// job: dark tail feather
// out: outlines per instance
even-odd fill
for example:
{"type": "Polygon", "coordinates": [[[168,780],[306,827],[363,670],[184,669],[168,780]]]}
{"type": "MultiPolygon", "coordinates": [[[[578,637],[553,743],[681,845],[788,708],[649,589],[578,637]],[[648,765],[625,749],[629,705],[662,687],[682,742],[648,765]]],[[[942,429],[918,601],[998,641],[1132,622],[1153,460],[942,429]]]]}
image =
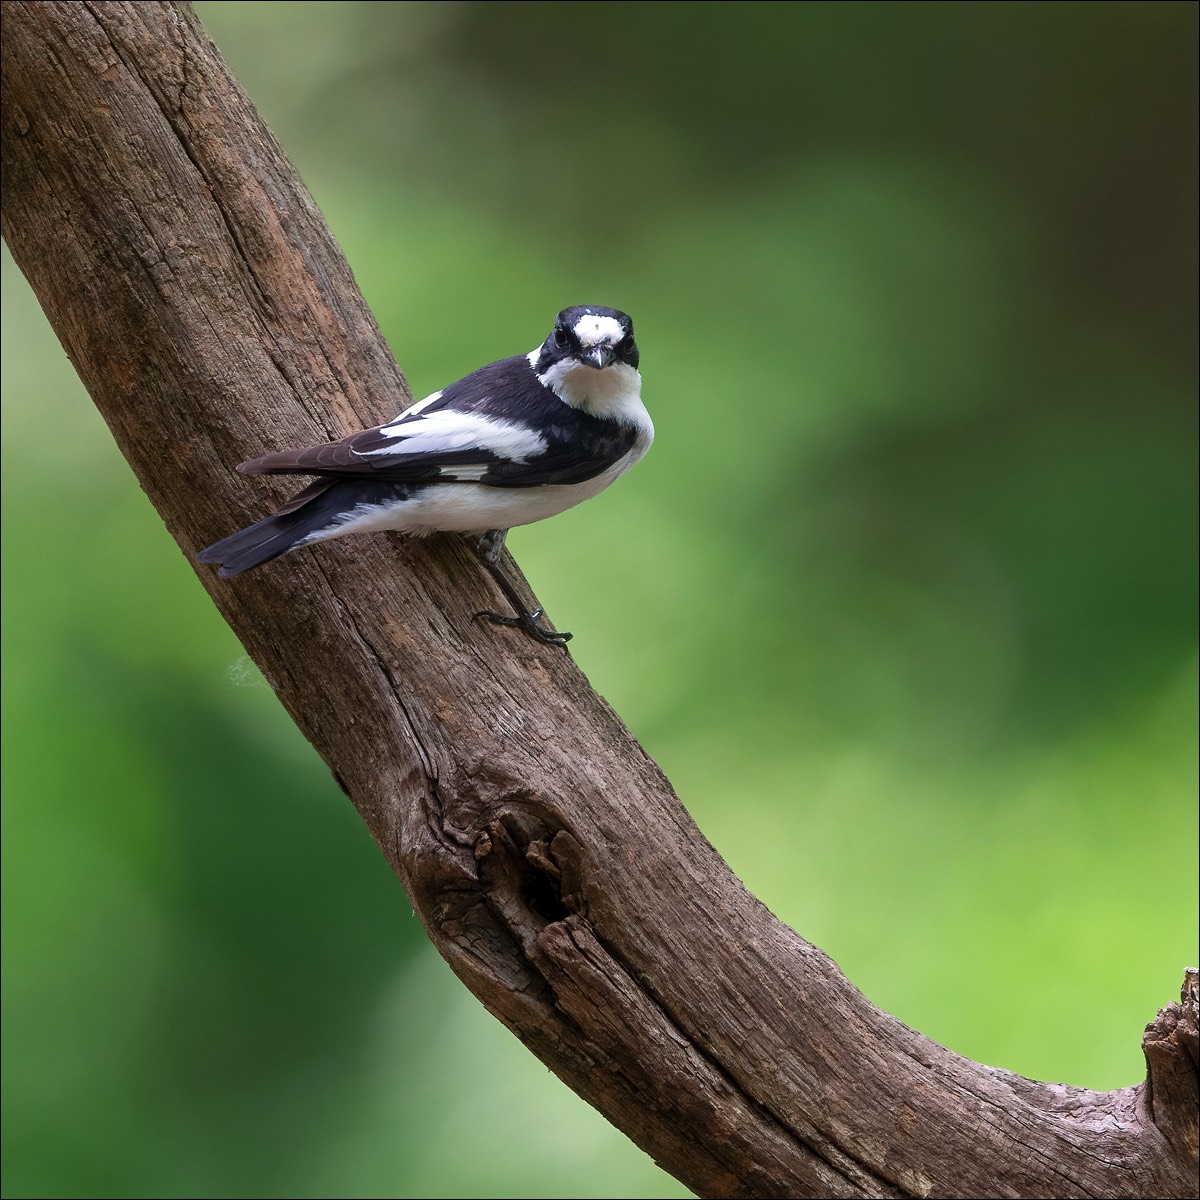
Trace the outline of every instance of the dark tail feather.
{"type": "Polygon", "coordinates": [[[196,557],[200,562],[218,564],[220,577],[231,577],[272,560],[286,553],[311,534],[329,526],[345,508],[344,497],[334,491],[337,480],[319,479],[301,491],[275,513],[229,536],[199,552],[196,557]]]}

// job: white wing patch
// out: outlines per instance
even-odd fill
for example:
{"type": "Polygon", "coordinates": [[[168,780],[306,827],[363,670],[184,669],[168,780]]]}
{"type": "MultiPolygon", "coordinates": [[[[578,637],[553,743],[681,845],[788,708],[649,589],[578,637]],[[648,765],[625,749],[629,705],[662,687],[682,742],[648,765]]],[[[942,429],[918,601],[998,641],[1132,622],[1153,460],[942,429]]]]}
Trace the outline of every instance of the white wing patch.
{"type": "Polygon", "coordinates": [[[397,417],[386,429],[402,421],[418,415],[426,408],[442,397],[443,391],[439,389],[414,404],[397,417]]]}
{"type": "Polygon", "coordinates": [[[534,430],[514,422],[489,418],[477,413],[464,413],[449,409],[423,414],[417,411],[433,400],[431,396],[381,430],[382,435],[394,441],[394,445],[360,453],[365,457],[402,454],[423,455],[477,449],[519,463],[546,450],[546,440],[534,430]]]}
{"type": "Polygon", "coordinates": [[[478,482],[487,472],[491,464],[458,464],[441,468],[439,472],[441,476],[454,480],[465,482],[478,482]]]}

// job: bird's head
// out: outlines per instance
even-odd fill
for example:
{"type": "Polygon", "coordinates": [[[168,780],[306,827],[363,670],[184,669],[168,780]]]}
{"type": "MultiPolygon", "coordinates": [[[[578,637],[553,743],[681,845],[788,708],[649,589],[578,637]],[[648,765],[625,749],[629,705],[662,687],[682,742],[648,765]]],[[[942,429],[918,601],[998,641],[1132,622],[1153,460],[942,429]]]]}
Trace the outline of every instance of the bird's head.
{"type": "Polygon", "coordinates": [[[539,351],[535,368],[541,376],[557,363],[569,369],[579,364],[594,369],[603,369],[621,363],[636,370],[639,360],[639,353],[634,337],[632,320],[628,315],[615,309],[598,306],[576,306],[565,309],[558,315],[554,329],[539,351]]]}
{"type": "Polygon", "coordinates": [[[628,410],[640,406],[641,377],[638,372],[639,352],[634,337],[631,317],[617,310],[599,306],[576,306],[560,311],[553,330],[542,346],[529,354],[528,358],[540,383],[551,390],[562,401],[600,417],[623,420],[628,418],[628,410]]]}

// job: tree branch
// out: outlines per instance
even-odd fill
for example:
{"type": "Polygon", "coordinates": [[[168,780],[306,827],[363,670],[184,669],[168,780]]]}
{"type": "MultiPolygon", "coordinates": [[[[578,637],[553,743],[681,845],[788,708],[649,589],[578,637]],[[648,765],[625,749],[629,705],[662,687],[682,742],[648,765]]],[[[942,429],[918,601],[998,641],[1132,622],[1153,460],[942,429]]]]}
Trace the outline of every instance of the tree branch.
{"type": "MultiPolygon", "coordinates": [[[[469,548],[452,536],[420,542],[382,536],[323,546],[229,584],[205,569],[198,576],[306,736],[322,754],[400,878],[431,938],[462,980],[550,1068],[693,1190],[711,1196],[1173,1196],[1196,1195],[1196,989],[1164,1012],[1146,1037],[1150,1083],[1106,1094],[1036,1082],[959,1058],[867,1003],[824,954],[774,919],[742,886],[692,823],[661,774],[564,652],[471,620],[472,612],[499,604],[469,548]]],[[[127,460],[187,555],[267,510],[266,483],[248,489],[231,464],[274,448],[335,438],[392,416],[409,398],[404,382],[314,202],[187,6],[164,3],[6,3],[2,6],[4,235],[127,460]]]]}

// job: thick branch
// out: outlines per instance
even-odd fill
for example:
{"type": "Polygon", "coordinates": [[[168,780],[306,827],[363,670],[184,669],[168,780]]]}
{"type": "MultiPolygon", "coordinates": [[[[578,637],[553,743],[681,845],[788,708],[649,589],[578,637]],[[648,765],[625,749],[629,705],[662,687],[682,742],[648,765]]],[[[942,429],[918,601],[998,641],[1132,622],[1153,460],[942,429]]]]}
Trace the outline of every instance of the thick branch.
{"type": "MultiPolygon", "coordinates": [[[[1195,999],[1147,1050],[1155,1085],[1101,1094],[1028,1080],[958,1058],[864,1001],[826,956],[779,923],[744,889],[692,823],[658,770],[562,651],[469,619],[475,610],[499,605],[468,549],[455,537],[416,543],[380,536],[320,547],[230,583],[203,569],[200,579],[301,728],[325,758],[396,871],[434,942],[465,983],[555,1072],[699,1194],[731,1196],[1175,1196],[1195,1193],[1195,999]]],[[[392,415],[408,399],[404,382],[312,200],[187,7],[162,3],[13,3],[4,3],[3,90],[4,235],[126,458],[186,554],[265,511],[270,481],[249,486],[230,466],[267,450],[339,436],[392,415]]]]}

